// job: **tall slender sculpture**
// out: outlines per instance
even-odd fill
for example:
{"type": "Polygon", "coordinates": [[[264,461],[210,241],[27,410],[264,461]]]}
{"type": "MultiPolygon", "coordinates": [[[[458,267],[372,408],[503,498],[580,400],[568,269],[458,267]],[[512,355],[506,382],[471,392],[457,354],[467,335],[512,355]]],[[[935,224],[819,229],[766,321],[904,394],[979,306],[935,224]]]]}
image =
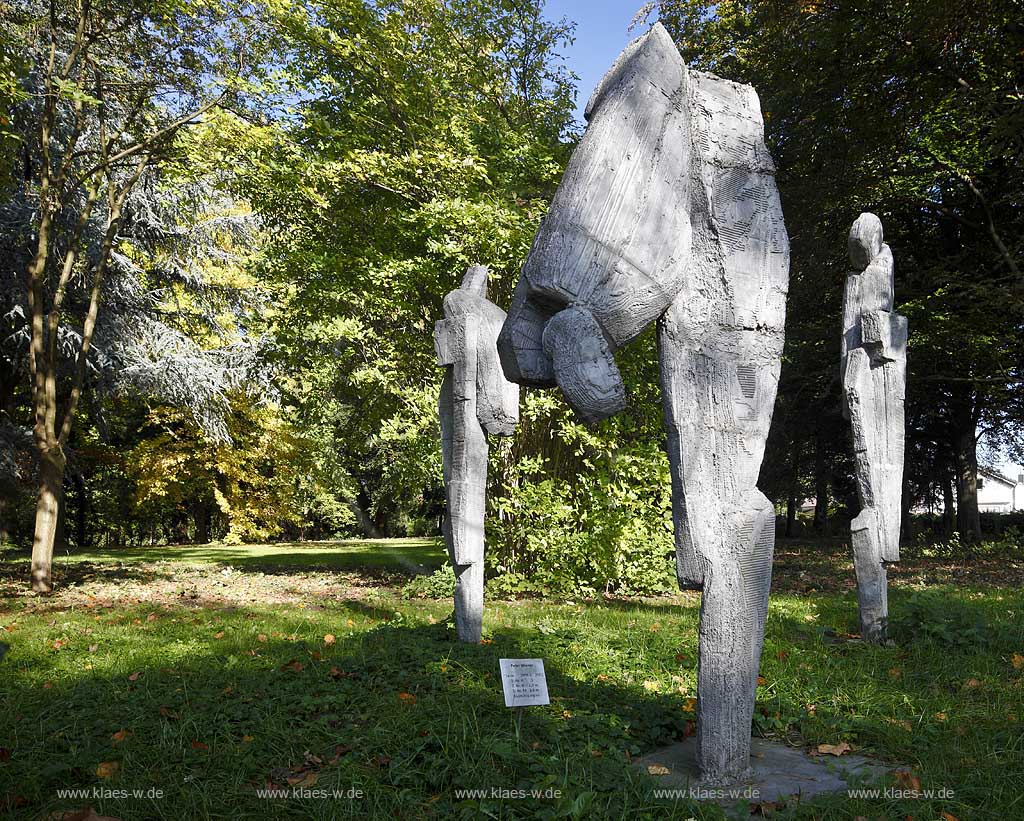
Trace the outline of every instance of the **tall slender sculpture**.
{"type": "Polygon", "coordinates": [[[482,628],[484,575],[484,526],[488,460],[487,434],[511,436],[518,420],[519,387],[505,379],[497,356],[496,339],[506,314],[486,298],[489,272],[485,266],[476,265],[467,268],[461,286],[447,294],[443,301],[445,319],[435,323],[434,337],[438,363],[446,368],[439,399],[443,467],[447,506],[443,532],[456,577],[455,595],[455,619],[459,639],[469,642],[479,642],[482,628]]]}
{"type": "Polygon", "coordinates": [[[625,407],[625,391],[613,354],[656,319],[668,450],[672,474],[677,570],[680,586],[703,589],[699,637],[697,755],[703,781],[723,783],[749,774],[750,732],[768,599],[774,539],[774,507],[756,486],[779,379],[788,283],[788,243],[756,93],[752,88],[688,69],[663,26],[659,24],[629,45],[596,89],[587,107],[588,129],[574,153],[522,271],[498,345],[506,375],[521,384],[560,387],[570,405],[588,422],[604,418],[625,407]]]}
{"type": "Polygon", "coordinates": [[[848,245],[850,260],[854,268],[846,280],[843,308],[843,334],[841,346],[841,373],[844,415],[851,423],[856,464],[856,483],[862,510],[851,522],[851,537],[857,581],[861,634],[866,641],[884,642],[888,615],[886,562],[898,562],[905,435],[904,413],[908,319],[894,312],[893,258],[889,246],[884,243],[882,224],[876,215],[862,212],[851,228],[848,245]]]}

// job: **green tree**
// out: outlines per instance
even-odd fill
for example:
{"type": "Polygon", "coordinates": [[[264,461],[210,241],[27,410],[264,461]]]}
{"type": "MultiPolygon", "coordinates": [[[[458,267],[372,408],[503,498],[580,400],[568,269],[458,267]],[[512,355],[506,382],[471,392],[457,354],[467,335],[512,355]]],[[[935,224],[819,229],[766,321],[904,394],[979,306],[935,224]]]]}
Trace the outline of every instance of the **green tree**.
{"type": "Polygon", "coordinates": [[[214,6],[185,0],[126,4],[99,0],[52,0],[24,3],[3,20],[4,42],[16,37],[26,45],[28,67],[20,83],[25,100],[18,106],[16,130],[25,150],[24,176],[36,209],[32,248],[27,266],[27,303],[31,336],[28,360],[32,380],[33,432],[41,470],[32,561],[32,587],[47,593],[67,459],[65,451],[85,384],[104,283],[119,250],[124,205],[145,173],[167,158],[179,130],[200,120],[204,114],[231,101],[244,80],[252,20],[249,8],[227,3],[214,6]]]}
{"type": "MultiPolygon", "coordinates": [[[[713,4],[696,0],[664,0],[656,8],[689,63],[755,86],[760,96],[793,245],[786,360],[776,424],[815,440],[820,430],[834,430],[840,304],[845,270],[845,235],[858,212],[870,210],[880,215],[897,262],[897,304],[910,320],[908,392],[909,492],[928,489],[927,473],[939,468],[956,478],[959,530],[975,537],[981,533],[977,509],[977,444],[979,431],[1005,432],[1020,427],[1022,344],[1021,262],[1024,212],[1021,208],[1024,111],[1019,56],[1024,40],[1019,0],[886,3],[880,0],[857,4],[782,0],[713,4]]],[[[817,460],[805,459],[798,470],[792,454],[774,447],[765,461],[790,461],[793,475],[809,469],[817,460]]],[[[793,435],[774,439],[792,443],[793,435]]]]}

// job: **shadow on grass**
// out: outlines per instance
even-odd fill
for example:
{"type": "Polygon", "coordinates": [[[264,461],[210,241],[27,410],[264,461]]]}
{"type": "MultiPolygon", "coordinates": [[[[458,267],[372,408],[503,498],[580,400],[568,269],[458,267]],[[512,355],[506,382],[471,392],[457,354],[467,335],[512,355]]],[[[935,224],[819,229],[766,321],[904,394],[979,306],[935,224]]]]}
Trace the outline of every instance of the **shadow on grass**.
{"type": "MultiPolygon", "coordinates": [[[[655,779],[636,771],[629,759],[689,735],[694,717],[681,693],[646,688],[642,676],[673,668],[692,676],[695,608],[679,606],[677,623],[661,622],[665,610],[636,604],[637,623],[617,605],[584,606],[577,617],[553,607],[533,625],[494,628],[489,645],[458,644],[448,623],[424,624],[397,611],[408,603],[337,601],[311,625],[309,613],[240,609],[198,613],[177,608],[136,608],[109,614],[119,632],[139,618],[146,638],[106,656],[82,653],[67,664],[68,652],[13,645],[0,688],[8,708],[0,721],[11,755],[1,774],[28,804],[8,807],[14,818],[35,818],[69,802],[56,800],[59,788],[160,788],[161,800],[113,797],[90,801],[100,813],[127,818],[402,817],[536,817],[541,810],[573,817],[722,817],[719,809],[654,798],[655,779]],[[544,657],[553,704],[527,710],[517,739],[513,712],[504,707],[498,671],[498,658],[544,657]],[[299,783],[320,789],[362,790],[361,799],[261,798],[254,791],[269,784],[286,790],[299,783]],[[492,790],[549,790],[551,798],[513,800],[493,796],[492,790]],[[116,775],[99,779],[97,767],[116,762],[116,775]],[[345,634],[348,616],[371,629],[345,634]],[[459,796],[462,789],[486,790],[484,797],[459,796]],[[690,651],[682,663],[675,655],[682,640],[690,651]],[[326,628],[336,633],[329,645],[320,638],[326,628]]],[[[1015,754],[1004,720],[975,716],[968,728],[923,716],[911,733],[902,722],[954,696],[935,670],[955,663],[957,677],[991,678],[990,661],[981,650],[872,647],[851,642],[832,646],[819,628],[776,614],[770,621],[756,727],[770,736],[774,714],[800,726],[805,742],[854,740],[886,759],[920,767],[957,790],[977,775],[963,770],[961,758],[1001,749],[999,768],[1012,766],[1015,754]],[[812,715],[804,710],[808,697],[818,702],[812,715]],[[885,673],[897,666],[903,671],[897,680],[885,673]]],[[[850,816],[915,808],[923,817],[937,817],[939,804],[887,804],[865,800],[849,803],[850,816]]],[[[818,606],[820,621],[841,616],[846,602],[818,606]]],[[[845,797],[815,801],[812,807],[846,808],[845,797]]],[[[1007,788],[992,793],[988,803],[1007,799],[1007,788]]],[[[74,642],[117,640],[73,637],[74,642]]]]}
{"type": "MultiPolygon", "coordinates": [[[[453,640],[450,624],[408,625],[393,622],[340,639],[326,650],[320,642],[274,640],[257,642],[251,634],[252,613],[218,613],[223,641],[206,640],[183,655],[132,663],[118,674],[81,671],[44,689],[25,688],[25,664],[14,652],[7,662],[18,670],[2,688],[16,711],[10,760],[4,767],[12,785],[7,807],[13,818],[34,818],[59,806],[77,806],[57,799],[57,790],[154,787],[165,791],[160,801],[113,797],[89,801],[101,813],[123,817],[195,818],[332,817],[353,813],[363,817],[439,817],[468,812],[507,817],[533,817],[540,806],[570,817],[602,816],[615,808],[670,807],[672,803],[653,800],[647,777],[631,768],[627,757],[687,734],[692,715],[681,710],[680,700],[609,682],[582,682],[565,675],[556,661],[547,665],[553,705],[527,710],[518,739],[511,710],[505,709],[498,674],[498,657],[544,656],[552,637],[517,629],[500,630],[489,645],[464,645],[453,640]],[[286,788],[300,782],[343,791],[358,787],[365,797],[347,807],[336,800],[293,799],[275,803],[256,795],[257,786],[286,788]],[[547,790],[544,800],[512,802],[490,794],[492,790],[547,790]],[[116,761],[117,774],[106,780],[95,775],[98,767],[116,761]],[[484,798],[465,799],[457,790],[486,790],[484,798]],[[111,741],[124,729],[127,739],[111,741]]],[[[378,619],[383,609],[346,602],[341,610],[378,619]]]]}

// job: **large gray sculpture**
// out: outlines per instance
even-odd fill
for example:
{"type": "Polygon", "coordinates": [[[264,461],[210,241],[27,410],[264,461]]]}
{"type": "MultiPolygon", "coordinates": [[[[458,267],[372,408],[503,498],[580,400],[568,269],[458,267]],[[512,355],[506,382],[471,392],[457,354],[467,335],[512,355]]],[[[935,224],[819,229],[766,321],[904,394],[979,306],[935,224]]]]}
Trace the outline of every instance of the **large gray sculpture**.
{"type": "Polygon", "coordinates": [[[774,540],[774,508],[756,486],[778,384],[788,282],[788,244],[757,97],[752,88],[688,69],[664,28],[659,24],[627,47],[595,91],[587,108],[588,124],[525,263],[498,345],[506,375],[524,385],[560,386],[570,405],[587,421],[599,420],[625,407],[625,392],[613,355],[656,319],[668,451],[672,472],[678,579],[681,586],[702,589],[698,674],[698,763],[705,782],[726,782],[749,774],[750,731],[768,598],[774,540]]]}
{"type": "Polygon", "coordinates": [[[445,319],[435,323],[434,340],[439,364],[446,367],[439,400],[443,466],[447,508],[443,532],[455,574],[455,621],[460,640],[477,643],[481,638],[484,578],[484,527],[488,458],[487,434],[511,435],[518,420],[519,387],[505,380],[497,355],[496,340],[506,313],[486,299],[488,269],[480,265],[468,267],[460,287],[447,294],[443,301],[445,319]]]}
{"type": "Polygon", "coordinates": [[[854,269],[848,276],[844,293],[841,368],[844,415],[851,421],[856,464],[856,482],[862,511],[851,523],[851,537],[858,588],[858,598],[862,637],[867,641],[884,642],[888,615],[886,562],[898,562],[904,453],[904,408],[908,327],[906,318],[894,312],[893,257],[883,238],[882,224],[876,215],[863,212],[853,224],[849,237],[849,256],[854,269]]]}

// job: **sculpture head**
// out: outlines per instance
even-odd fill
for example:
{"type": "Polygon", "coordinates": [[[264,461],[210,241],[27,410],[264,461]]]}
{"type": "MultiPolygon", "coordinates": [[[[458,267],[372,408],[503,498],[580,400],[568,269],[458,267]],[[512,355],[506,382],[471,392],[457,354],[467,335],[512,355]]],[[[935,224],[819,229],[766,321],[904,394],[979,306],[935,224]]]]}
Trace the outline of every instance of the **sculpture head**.
{"type": "Polygon", "coordinates": [[[857,271],[865,269],[878,254],[884,245],[882,224],[879,218],[872,213],[865,212],[860,214],[851,227],[848,242],[848,250],[850,261],[857,271]]]}
{"type": "Polygon", "coordinates": [[[487,289],[489,274],[488,266],[476,264],[467,267],[462,280],[461,289],[469,291],[482,298],[487,299],[487,289]]]}
{"type": "Polygon", "coordinates": [[[588,422],[609,416],[625,407],[625,391],[612,353],[635,338],[666,309],[681,289],[691,245],[689,202],[691,140],[689,126],[688,71],[674,43],[660,23],[653,28],[626,48],[595,90],[587,108],[588,128],[572,157],[524,265],[498,344],[503,367],[509,380],[538,387],[561,386],[573,408],[588,422]]]}

